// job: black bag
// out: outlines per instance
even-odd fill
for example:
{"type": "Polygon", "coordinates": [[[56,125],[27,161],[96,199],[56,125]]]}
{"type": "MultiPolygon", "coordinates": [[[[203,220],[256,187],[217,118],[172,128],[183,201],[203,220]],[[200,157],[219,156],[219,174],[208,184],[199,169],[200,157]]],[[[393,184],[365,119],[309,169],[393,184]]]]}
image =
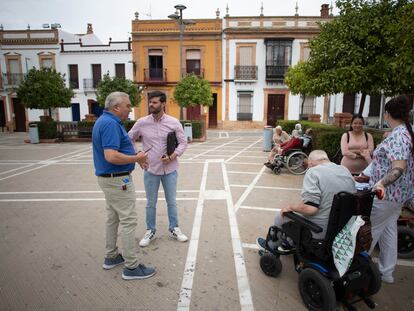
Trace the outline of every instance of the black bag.
{"type": "Polygon", "coordinates": [[[169,132],[167,136],[167,155],[170,156],[175,150],[178,145],[178,142],[176,137],[176,133],[173,131],[174,132],[169,132]]]}

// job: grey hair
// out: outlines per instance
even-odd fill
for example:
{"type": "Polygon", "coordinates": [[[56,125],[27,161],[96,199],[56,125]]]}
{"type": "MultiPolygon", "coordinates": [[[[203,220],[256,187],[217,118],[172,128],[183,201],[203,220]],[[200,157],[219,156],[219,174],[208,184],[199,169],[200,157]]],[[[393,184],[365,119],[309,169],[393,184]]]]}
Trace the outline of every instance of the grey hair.
{"type": "Polygon", "coordinates": [[[328,156],[326,152],[322,150],[313,150],[309,155],[309,161],[329,161],[329,160],[328,156]]]}
{"type": "Polygon", "coordinates": [[[295,129],[298,130],[302,129],[301,128],[301,124],[299,123],[295,125],[295,129]]]}
{"type": "Polygon", "coordinates": [[[128,98],[129,100],[129,96],[127,93],[123,92],[116,91],[111,93],[106,97],[105,104],[105,109],[108,110],[112,109],[115,106],[121,104],[124,98],[128,98]]]}
{"type": "Polygon", "coordinates": [[[279,124],[278,127],[277,125],[275,129],[277,130],[278,129],[282,130],[282,128],[279,124]]]}

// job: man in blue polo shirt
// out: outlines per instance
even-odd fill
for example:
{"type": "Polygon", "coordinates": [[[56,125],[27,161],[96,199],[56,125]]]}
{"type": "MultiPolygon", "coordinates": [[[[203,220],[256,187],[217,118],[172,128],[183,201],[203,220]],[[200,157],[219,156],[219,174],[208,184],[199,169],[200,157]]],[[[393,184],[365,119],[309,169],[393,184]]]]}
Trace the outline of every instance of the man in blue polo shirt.
{"type": "Polygon", "coordinates": [[[106,250],[103,268],[109,270],[121,264],[126,265],[121,276],[126,280],[149,278],[155,274],[155,268],[138,264],[135,241],[135,231],[137,223],[137,216],[135,206],[136,199],[135,190],[131,174],[135,167],[135,162],[139,163],[142,167],[146,167],[148,158],[145,152],[136,153],[132,143],[124,127],[122,122],[126,120],[131,110],[131,105],[128,94],[121,92],[113,92],[105,99],[105,110],[102,115],[95,123],[92,134],[94,166],[99,185],[105,195],[106,205],[106,250]],[[122,256],[118,251],[117,243],[118,227],[121,226],[122,256]]]}

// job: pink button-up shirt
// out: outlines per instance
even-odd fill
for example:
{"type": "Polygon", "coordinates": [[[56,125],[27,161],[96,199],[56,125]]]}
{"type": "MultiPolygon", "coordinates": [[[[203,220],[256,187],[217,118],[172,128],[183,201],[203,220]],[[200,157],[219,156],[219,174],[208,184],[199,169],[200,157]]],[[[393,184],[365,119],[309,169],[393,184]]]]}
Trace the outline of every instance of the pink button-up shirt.
{"type": "Polygon", "coordinates": [[[176,156],[181,156],[187,148],[187,141],[181,123],[175,118],[165,114],[157,121],[151,113],[150,115],[138,119],[128,134],[129,136],[134,143],[136,139],[141,138],[144,150],[151,148],[148,152],[149,167],[148,167],[147,171],[155,175],[161,175],[168,174],[177,170],[178,168],[178,160],[176,158],[166,165],[161,161],[161,157],[167,154],[167,136],[169,132],[175,131],[177,139],[179,144],[175,150],[176,156]]]}

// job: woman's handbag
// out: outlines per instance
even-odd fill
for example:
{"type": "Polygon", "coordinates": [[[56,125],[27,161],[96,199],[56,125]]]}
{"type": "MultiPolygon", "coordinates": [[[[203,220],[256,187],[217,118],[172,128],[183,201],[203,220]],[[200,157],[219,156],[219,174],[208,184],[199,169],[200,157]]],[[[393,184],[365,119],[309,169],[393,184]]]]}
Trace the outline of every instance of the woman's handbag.
{"type": "Polygon", "coordinates": [[[175,150],[178,145],[178,142],[176,137],[176,133],[173,131],[174,132],[169,132],[167,136],[167,155],[170,156],[175,150]]]}

